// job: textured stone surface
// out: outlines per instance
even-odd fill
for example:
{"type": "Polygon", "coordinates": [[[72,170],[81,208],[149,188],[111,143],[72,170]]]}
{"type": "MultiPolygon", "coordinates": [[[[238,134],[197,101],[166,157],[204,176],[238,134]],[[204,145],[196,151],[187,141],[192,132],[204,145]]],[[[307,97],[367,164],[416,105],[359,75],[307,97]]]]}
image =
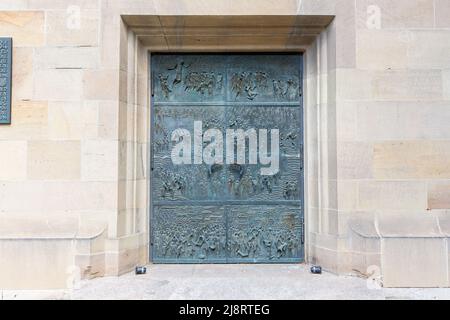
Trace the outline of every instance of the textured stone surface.
{"type": "Polygon", "coordinates": [[[33,48],[25,47],[21,47],[13,49],[13,75],[12,82],[14,85],[14,89],[13,94],[16,99],[33,99],[33,91],[34,81],[33,76],[34,72],[33,71],[34,67],[33,62],[33,48]]]}
{"type": "Polygon", "coordinates": [[[450,141],[406,141],[404,142],[395,142],[377,143],[374,147],[374,178],[380,179],[450,179],[450,141]]]}
{"type": "Polygon", "coordinates": [[[428,209],[450,209],[450,182],[437,182],[429,184],[428,189],[428,209]]]}
{"type": "Polygon", "coordinates": [[[450,30],[419,30],[417,31],[412,31],[409,36],[411,40],[406,43],[408,47],[407,62],[409,68],[414,69],[435,69],[450,68],[450,44],[447,40],[450,36],[450,30]]]}
{"type": "Polygon", "coordinates": [[[445,101],[437,102],[412,101],[410,102],[395,102],[365,101],[363,102],[358,102],[355,108],[357,127],[355,138],[365,141],[391,141],[420,140],[450,140],[450,130],[446,130],[447,125],[450,120],[450,115],[448,111],[450,103],[445,101]]]}
{"type": "Polygon", "coordinates": [[[406,238],[402,239],[387,239],[383,240],[382,268],[383,282],[386,287],[446,287],[449,285],[447,276],[448,272],[447,262],[448,256],[446,240],[437,238],[406,238]]]}
{"type": "Polygon", "coordinates": [[[359,182],[359,196],[358,209],[368,211],[380,211],[381,213],[393,211],[414,211],[418,212],[423,211],[427,208],[426,189],[426,184],[421,182],[413,182],[379,181],[365,181],[363,182],[359,182]]]}
{"type": "Polygon", "coordinates": [[[36,69],[65,69],[63,68],[72,69],[95,69],[99,63],[99,53],[97,47],[45,47],[36,49],[34,56],[34,64],[36,69]]]}
{"type": "Polygon", "coordinates": [[[402,69],[406,68],[407,61],[405,58],[408,48],[408,44],[401,40],[401,35],[400,31],[371,30],[361,30],[358,32],[357,43],[357,67],[361,69],[381,70],[390,69],[402,69]]]}
{"type": "Polygon", "coordinates": [[[45,288],[48,289],[63,289],[67,288],[67,283],[70,270],[72,256],[71,251],[70,240],[56,242],[52,242],[43,240],[28,240],[26,251],[21,244],[22,241],[6,240],[0,240],[0,253],[2,257],[2,264],[0,268],[0,284],[3,289],[17,289],[28,290],[45,288]],[[18,266],[18,261],[20,261],[20,269],[18,266]]]}
{"type": "Polygon", "coordinates": [[[75,180],[80,178],[80,143],[72,141],[62,142],[47,142],[35,141],[28,144],[28,178],[34,180],[75,180]]]}
{"type": "Polygon", "coordinates": [[[115,181],[118,177],[117,166],[118,168],[118,143],[114,141],[84,141],[82,145],[81,173],[83,181],[115,181]]]}
{"type": "Polygon", "coordinates": [[[444,96],[443,98],[446,100],[450,100],[450,69],[443,70],[442,74],[443,76],[444,96]]]}
{"type": "Polygon", "coordinates": [[[27,166],[26,162],[27,156],[27,143],[24,141],[0,141],[0,149],[3,155],[0,159],[0,180],[22,180],[26,179],[27,171],[27,166]]]}
{"type": "Polygon", "coordinates": [[[372,178],[372,170],[373,148],[371,144],[351,142],[339,144],[338,149],[338,160],[340,165],[338,168],[338,177],[344,179],[368,179],[372,178]]]}
{"type": "Polygon", "coordinates": [[[441,238],[443,241],[445,236],[440,229],[436,217],[430,215],[416,214],[411,212],[407,214],[386,214],[378,218],[378,231],[383,239],[386,238],[441,238]],[[403,223],[407,219],[408,223],[403,223]]]}
{"type": "Polygon", "coordinates": [[[406,70],[391,70],[373,73],[371,80],[372,98],[376,100],[405,100],[409,101],[424,100],[441,100],[443,96],[443,90],[441,70],[417,70],[410,69],[406,70]]]}
{"type": "Polygon", "coordinates": [[[0,36],[13,37],[15,46],[22,46],[31,47],[44,45],[45,33],[44,16],[44,12],[40,11],[0,11],[0,36]]]}
{"type": "Polygon", "coordinates": [[[47,138],[48,130],[48,102],[42,101],[16,101],[12,103],[12,119],[14,119],[10,125],[6,127],[0,127],[1,134],[0,135],[0,140],[19,140],[23,141],[42,140],[47,138]]]}
{"type": "Polygon", "coordinates": [[[450,4],[448,1],[444,0],[435,0],[436,26],[437,27],[449,28],[450,26],[450,22],[448,18],[450,14],[450,4]]]}

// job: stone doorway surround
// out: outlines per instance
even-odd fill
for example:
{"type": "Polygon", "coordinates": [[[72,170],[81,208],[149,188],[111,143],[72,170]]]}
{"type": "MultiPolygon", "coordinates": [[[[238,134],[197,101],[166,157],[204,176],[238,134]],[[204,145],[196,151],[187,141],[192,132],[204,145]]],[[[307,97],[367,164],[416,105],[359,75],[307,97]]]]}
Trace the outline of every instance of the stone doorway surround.
{"type": "MultiPolygon", "coordinates": [[[[306,261],[324,266],[326,270],[339,274],[356,274],[381,276],[386,287],[449,287],[449,251],[450,219],[442,214],[425,215],[425,208],[419,208],[411,214],[408,206],[391,215],[378,203],[370,203],[362,209],[351,205],[354,189],[350,179],[345,180],[347,167],[365,161],[363,148],[356,156],[358,161],[352,160],[352,147],[346,152],[351,143],[345,143],[349,116],[346,99],[368,94],[369,75],[356,69],[356,22],[355,1],[348,0],[330,1],[326,0],[282,1],[257,0],[236,7],[229,5],[218,6],[190,5],[185,0],[175,4],[170,1],[131,1],[111,0],[102,2],[98,47],[100,58],[99,69],[86,71],[83,76],[85,100],[100,101],[113,109],[104,125],[114,133],[98,167],[109,166],[115,178],[108,182],[108,196],[102,199],[108,212],[102,217],[85,216],[79,219],[41,223],[40,218],[7,218],[0,222],[0,253],[2,257],[0,280],[5,289],[48,289],[69,287],[72,279],[119,275],[131,271],[136,265],[149,263],[149,188],[148,171],[150,138],[149,91],[149,52],[304,52],[305,186],[306,261]]],[[[80,196],[87,204],[95,200],[87,191],[80,196]]],[[[377,186],[368,184],[366,189],[378,192],[377,186]]],[[[91,190],[98,186],[92,182],[91,190]]]]}
{"type": "MultiPolygon", "coordinates": [[[[445,287],[449,285],[449,270],[447,237],[449,233],[447,218],[439,216],[426,216],[420,213],[405,214],[390,214],[388,209],[383,213],[375,206],[374,210],[355,211],[346,209],[345,202],[347,189],[341,178],[346,169],[348,159],[339,158],[343,151],[340,141],[345,133],[346,122],[344,114],[346,77],[338,72],[352,64],[355,36],[347,25],[354,21],[350,15],[345,15],[345,5],[339,7],[342,2],[336,3],[332,10],[334,14],[283,15],[167,16],[121,15],[127,34],[128,44],[127,57],[130,64],[130,54],[139,56],[154,52],[302,52],[304,56],[304,83],[305,207],[306,234],[305,255],[306,262],[322,265],[326,270],[339,274],[350,274],[367,277],[382,281],[385,287],[445,287]],[[432,263],[429,270],[423,259],[432,263]],[[130,41],[135,44],[133,53],[130,41]]],[[[142,70],[149,70],[148,60],[138,58],[128,68],[134,65],[137,71],[136,87],[145,86],[140,80],[151,78],[138,74],[142,70]]],[[[142,221],[148,225],[148,213],[142,221]]],[[[145,133],[149,125],[143,124],[145,133]]],[[[354,165],[359,165],[357,159],[354,165]]]]}
{"type": "MultiPolygon", "coordinates": [[[[141,171],[147,178],[149,176],[147,167],[149,147],[151,143],[147,138],[150,127],[147,121],[150,98],[146,93],[150,85],[151,73],[148,55],[151,60],[151,53],[168,52],[256,52],[304,52],[304,101],[305,109],[317,103],[318,86],[322,86],[326,83],[318,83],[317,71],[321,68],[326,68],[328,58],[326,30],[335,17],[330,15],[321,15],[243,16],[239,15],[219,16],[160,16],[138,15],[122,15],[122,30],[121,47],[121,61],[123,70],[135,70],[135,75],[128,73],[128,81],[135,81],[136,97],[130,97],[130,91],[121,101],[130,101],[139,101],[135,108],[143,114],[136,113],[135,126],[139,133],[138,147],[142,143],[140,150],[136,155],[143,158],[138,160],[145,164],[141,171]],[[323,60],[319,61],[318,56],[320,49],[316,46],[322,42],[324,44],[321,53],[323,60]]],[[[305,202],[306,228],[318,228],[319,223],[329,224],[317,217],[317,207],[314,200],[318,198],[317,182],[319,173],[315,171],[314,161],[309,161],[308,152],[317,153],[317,133],[320,123],[316,114],[305,111],[305,136],[307,140],[305,154],[305,202]]],[[[148,203],[142,203],[143,210],[140,214],[140,228],[145,231],[145,236],[148,236],[148,203]]],[[[142,191],[133,191],[142,195],[149,194],[150,186],[141,184],[142,191]]],[[[312,261],[311,248],[306,245],[306,261],[312,261]]],[[[306,244],[312,234],[307,232],[306,244]]],[[[322,132],[328,132],[327,128],[321,128],[322,132]]],[[[321,70],[325,75],[328,70],[321,70]]],[[[321,104],[326,107],[326,100],[321,104]]],[[[130,89],[130,82],[126,88],[130,89]]],[[[324,95],[323,99],[329,99],[324,95]]],[[[147,242],[145,248],[149,248],[147,242]]]]}

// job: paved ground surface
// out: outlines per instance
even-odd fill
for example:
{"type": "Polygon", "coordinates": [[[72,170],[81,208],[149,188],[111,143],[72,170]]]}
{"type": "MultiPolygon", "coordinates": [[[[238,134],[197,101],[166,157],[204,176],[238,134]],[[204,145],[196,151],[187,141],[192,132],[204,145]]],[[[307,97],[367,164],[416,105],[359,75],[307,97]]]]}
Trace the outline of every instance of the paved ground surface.
{"type": "Polygon", "coordinates": [[[146,275],[137,276],[133,274],[129,274],[119,277],[100,278],[79,283],[77,289],[71,292],[63,291],[25,291],[18,292],[2,291],[1,299],[155,299],[277,299],[429,299],[450,299],[450,289],[369,289],[366,280],[358,277],[336,276],[329,273],[314,275],[309,272],[309,267],[304,265],[153,265],[148,267],[148,271],[146,275]]]}

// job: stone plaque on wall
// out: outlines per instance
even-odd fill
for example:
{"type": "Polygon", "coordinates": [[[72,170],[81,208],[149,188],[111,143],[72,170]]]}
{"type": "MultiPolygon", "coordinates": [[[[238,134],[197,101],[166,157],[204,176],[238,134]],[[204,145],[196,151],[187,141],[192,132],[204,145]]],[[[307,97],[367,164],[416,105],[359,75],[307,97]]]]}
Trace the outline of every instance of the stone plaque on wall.
{"type": "Polygon", "coordinates": [[[0,38],[0,124],[11,124],[11,94],[12,62],[12,38],[0,38]]]}

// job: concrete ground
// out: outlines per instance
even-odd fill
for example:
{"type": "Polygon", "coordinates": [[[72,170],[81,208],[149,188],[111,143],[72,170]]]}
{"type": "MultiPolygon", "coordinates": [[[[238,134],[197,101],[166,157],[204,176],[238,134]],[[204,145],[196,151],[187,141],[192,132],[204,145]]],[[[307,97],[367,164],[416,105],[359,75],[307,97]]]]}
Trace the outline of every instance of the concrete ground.
{"type": "Polygon", "coordinates": [[[366,279],[346,276],[338,276],[328,273],[317,275],[310,274],[308,265],[152,265],[148,267],[147,274],[138,276],[130,274],[119,277],[100,278],[92,280],[80,282],[73,291],[22,291],[18,292],[6,291],[1,291],[1,299],[207,299],[258,299],[359,299],[450,299],[450,289],[420,289],[416,288],[402,289],[373,289],[366,279]]]}

